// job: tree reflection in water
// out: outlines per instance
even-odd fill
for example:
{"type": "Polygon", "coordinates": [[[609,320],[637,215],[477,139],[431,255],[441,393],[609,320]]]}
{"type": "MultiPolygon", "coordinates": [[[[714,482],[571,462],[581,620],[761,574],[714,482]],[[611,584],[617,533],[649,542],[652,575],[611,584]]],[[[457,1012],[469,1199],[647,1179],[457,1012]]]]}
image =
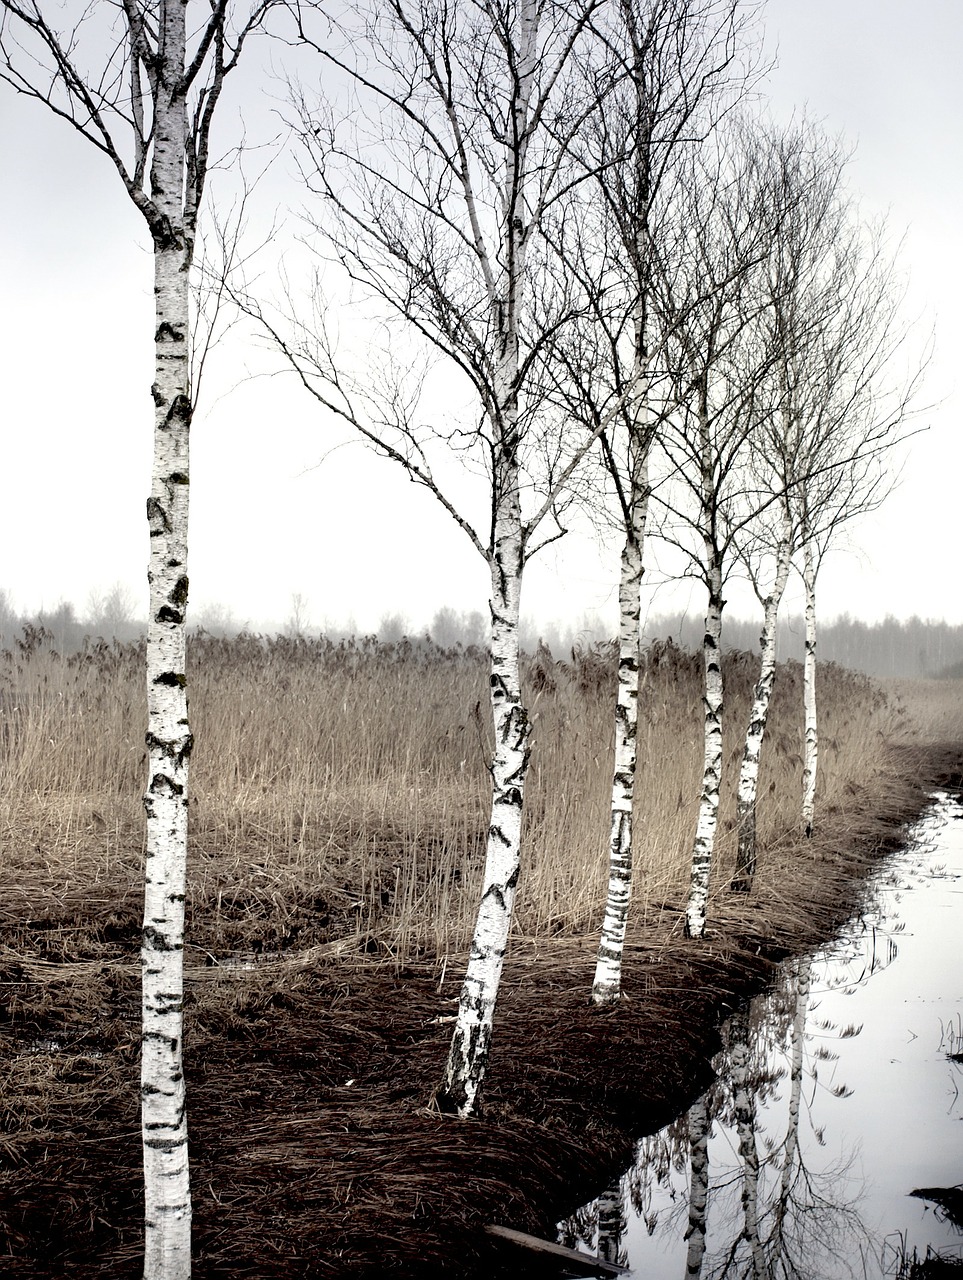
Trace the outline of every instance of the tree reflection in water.
{"type": "Polygon", "coordinates": [[[959,1073],[963,1055],[963,1009],[959,988],[959,894],[963,879],[963,804],[944,795],[912,834],[903,853],[881,865],[872,903],[831,947],[786,969],[779,983],[724,1027],[714,1086],[668,1128],[637,1143],[635,1162],[616,1188],[608,1188],[604,1213],[596,1201],[565,1225],[570,1243],[579,1238],[590,1252],[613,1247],[647,1280],[840,1280],[891,1277],[908,1280],[963,1271],[961,1237],[940,1205],[963,1194],[950,1133],[963,1110],[959,1073]],[[828,1141],[823,1131],[838,1099],[849,1097],[855,1085],[856,1099],[832,1115],[840,1130],[828,1141]],[[925,1030],[936,1022],[940,1043],[925,1048],[925,1030]],[[866,1161],[872,1177],[866,1183],[853,1172],[858,1159],[866,1161]],[[881,982],[869,981],[898,959],[901,963],[881,982]],[[607,1216],[619,1226],[600,1231],[600,1219],[607,1216]],[[847,1145],[846,1131],[856,1134],[861,1148],[847,1145]],[[933,1207],[915,1211],[911,1195],[933,1207]]]}
{"type": "MultiPolygon", "coordinates": [[[[811,960],[801,960],[778,988],[732,1016],[723,1031],[723,1049],[714,1064],[719,1075],[714,1085],[668,1128],[639,1142],[634,1164],[596,1200],[562,1224],[562,1239],[608,1260],[625,1264],[626,1199],[648,1235],[686,1242],[682,1275],[691,1280],[814,1280],[840,1274],[840,1258],[851,1258],[850,1275],[864,1276],[863,1260],[878,1252],[856,1209],[860,1189],[852,1173],[852,1158],[836,1162],[816,1173],[806,1167],[799,1138],[800,1123],[809,1116],[813,1097],[803,1090],[807,1075],[814,1092],[820,1088],[819,1067],[836,1056],[821,1042],[807,1058],[807,1020],[810,1014],[811,960]],[[772,1116],[780,1102],[778,1085],[789,1076],[785,1131],[780,1138],[758,1132],[757,1109],[763,1104],[772,1116]],[[787,1067],[772,1068],[772,1044],[787,1048],[787,1067]],[[681,1182],[688,1171],[688,1188],[681,1182]]],[[[824,1037],[833,1024],[818,1023],[817,1034],[824,1037]]],[[[832,1093],[845,1095],[845,1086],[833,1086],[832,1093]]],[[[859,1034],[851,1026],[836,1034],[859,1034]]],[[[823,1144],[820,1130],[813,1128],[819,1145],[823,1144]]]]}

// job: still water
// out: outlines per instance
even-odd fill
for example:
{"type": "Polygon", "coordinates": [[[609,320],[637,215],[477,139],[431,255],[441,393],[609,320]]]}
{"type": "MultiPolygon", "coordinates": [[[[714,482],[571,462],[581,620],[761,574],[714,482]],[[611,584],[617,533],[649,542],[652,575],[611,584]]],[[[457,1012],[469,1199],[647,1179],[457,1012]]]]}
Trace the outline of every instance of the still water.
{"type": "Polygon", "coordinates": [[[963,1235],[934,1199],[912,1197],[913,1190],[947,1189],[963,1183],[963,1062],[963,967],[963,806],[943,794],[913,832],[904,852],[888,860],[876,877],[871,907],[832,944],[786,969],[776,987],[727,1023],[714,1086],[693,1108],[665,1130],[638,1143],[635,1164],[602,1196],[560,1227],[561,1242],[626,1265],[638,1280],[683,1280],[685,1276],[814,1280],[871,1280],[911,1274],[911,1262],[933,1252],[963,1255],[963,1235]]]}

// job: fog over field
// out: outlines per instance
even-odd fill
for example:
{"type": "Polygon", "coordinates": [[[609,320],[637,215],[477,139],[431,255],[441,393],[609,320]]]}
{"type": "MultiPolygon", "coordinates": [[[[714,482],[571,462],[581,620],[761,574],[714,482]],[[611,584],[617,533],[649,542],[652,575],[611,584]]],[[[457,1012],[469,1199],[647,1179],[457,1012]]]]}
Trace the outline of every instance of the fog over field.
{"type": "MultiPolygon", "coordinates": [[[[142,521],[149,469],[151,274],[145,231],[105,161],[41,107],[7,92],[0,96],[0,155],[8,191],[0,213],[6,303],[0,323],[5,360],[6,473],[12,479],[0,511],[0,584],[19,613],[53,610],[64,599],[81,613],[118,583],[145,609],[146,538],[142,521]]],[[[963,125],[957,70],[963,49],[963,10],[950,0],[922,0],[909,11],[901,1],[771,0],[764,10],[768,49],[779,62],[760,88],[781,123],[803,110],[856,147],[849,177],[867,218],[888,212],[893,249],[905,233],[900,259],[909,276],[905,313],[915,321],[920,351],[936,326],[936,345],[914,426],[927,429],[902,449],[900,482],[882,510],[851,526],[819,578],[822,616],[963,618],[963,600],[948,569],[957,547],[958,482],[963,461],[953,357],[963,342],[959,312],[963,267],[958,245],[963,125]]],[[[222,335],[206,370],[192,439],[191,613],[218,608],[242,625],[283,628],[296,611],[311,628],[373,631],[387,615],[420,630],[443,608],[485,612],[486,570],[465,539],[425,495],[329,423],[288,376],[256,377],[278,366],[242,326],[222,335]],[[237,538],[249,517],[257,532],[242,561],[237,538]]],[[[296,269],[299,193],[291,154],[274,146],[283,91],[278,52],[265,42],[231,88],[219,123],[224,148],[247,136],[254,170],[274,157],[251,202],[251,245],[279,224],[260,271],[275,272],[282,248],[296,269]]],[[[618,544],[577,519],[572,533],[532,562],[522,607],[536,628],[615,631],[618,544]]],[[[647,613],[702,615],[702,587],[676,580],[676,565],[653,541],[647,552],[647,613]]],[[[735,580],[726,591],[732,614],[754,617],[752,596],[735,580]]],[[[792,579],[785,608],[799,613],[802,591],[792,579]]],[[[215,173],[209,194],[233,191],[228,177],[215,173]]]]}

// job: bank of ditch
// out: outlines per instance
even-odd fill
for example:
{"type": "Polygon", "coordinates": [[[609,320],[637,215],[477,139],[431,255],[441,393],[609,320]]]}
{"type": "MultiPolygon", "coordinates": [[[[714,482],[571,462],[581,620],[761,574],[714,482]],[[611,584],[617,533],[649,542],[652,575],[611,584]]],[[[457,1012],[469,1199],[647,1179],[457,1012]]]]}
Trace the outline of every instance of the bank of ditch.
{"type": "MultiPolygon", "coordinates": [[[[484,670],[476,656],[368,653],[365,657],[251,649],[243,653],[207,650],[211,702],[198,710],[222,746],[200,769],[189,931],[186,1040],[198,1277],[490,1276],[497,1260],[483,1228],[492,1222],[538,1234],[595,1193],[628,1158],[634,1139],[668,1121],[705,1087],[719,1022],[738,999],[765,983],[782,957],[818,943],[858,906],[866,872],[919,812],[932,785],[960,785],[961,735],[942,746],[893,698],[846,672],[825,675],[823,818],[810,842],[796,836],[791,804],[764,819],[759,873],[749,896],[727,892],[733,819],[726,808],[706,938],[683,938],[684,846],[693,808],[687,789],[698,769],[698,664],[669,647],[649,654],[642,770],[650,805],[626,961],[626,1000],[602,1012],[588,1006],[603,869],[609,654],[530,666],[530,697],[541,715],[529,831],[531,897],[523,899],[502,990],[482,1114],[466,1123],[438,1115],[429,1106],[447,1051],[484,816],[484,725],[473,700],[484,670]],[[355,772],[338,773],[333,707],[353,740],[355,772]],[[310,702],[319,669],[327,676],[326,709],[310,702]],[[367,707],[363,742],[350,704],[367,707]],[[394,715],[389,758],[377,752],[394,715]],[[233,712],[214,702],[230,686],[233,712]],[[372,707],[373,685],[390,692],[372,707]],[[264,721],[277,712],[275,740],[264,721]]],[[[136,775],[119,711],[111,744],[89,754],[81,789],[71,751],[83,758],[83,711],[103,691],[103,669],[62,669],[35,653],[6,682],[23,791],[3,801],[4,873],[0,903],[0,972],[5,1048],[0,1085],[0,1217],[5,1275],[136,1277],[141,1243],[137,1093],[139,887],[135,803],[118,765],[136,775]],[[58,749],[47,760],[30,734],[50,731],[58,749]]],[[[763,796],[798,795],[795,717],[798,670],[784,669],[763,796]]],[[[751,660],[731,658],[730,777],[751,683],[751,660]]],[[[134,700],[135,655],[115,654],[110,698],[134,700]]]]}

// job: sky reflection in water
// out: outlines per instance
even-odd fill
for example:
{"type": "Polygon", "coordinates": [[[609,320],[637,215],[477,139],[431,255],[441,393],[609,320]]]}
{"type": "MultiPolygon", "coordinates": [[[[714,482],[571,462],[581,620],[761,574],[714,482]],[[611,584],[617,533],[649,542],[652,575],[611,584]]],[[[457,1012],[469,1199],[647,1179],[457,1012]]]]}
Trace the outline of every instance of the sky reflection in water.
{"type": "Polygon", "coordinates": [[[963,1182],[963,1067],[947,1056],[963,1051],[963,806],[942,796],[904,852],[881,869],[874,906],[832,946],[787,969],[779,986],[729,1022],[716,1067],[720,1077],[703,1101],[663,1132],[639,1143],[637,1163],[609,1192],[563,1225],[562,1241],[630,1266],[634,1275],[648,1280],[741,1276],[825,1280],[907,1275],[905,1259],[932,1250],[963,1255],[963,1236],[931,1202],[909,1197],[916,1188],[946,1188],[963,1182]],[[708,1187],[699,1184],[701,1150],[708,1154],[708,1187]],[[697,1205],[705,1194],[704,1222],[697,1205]],[[694,1179],[689,1157],[696,1151],[694,1179]]]}

